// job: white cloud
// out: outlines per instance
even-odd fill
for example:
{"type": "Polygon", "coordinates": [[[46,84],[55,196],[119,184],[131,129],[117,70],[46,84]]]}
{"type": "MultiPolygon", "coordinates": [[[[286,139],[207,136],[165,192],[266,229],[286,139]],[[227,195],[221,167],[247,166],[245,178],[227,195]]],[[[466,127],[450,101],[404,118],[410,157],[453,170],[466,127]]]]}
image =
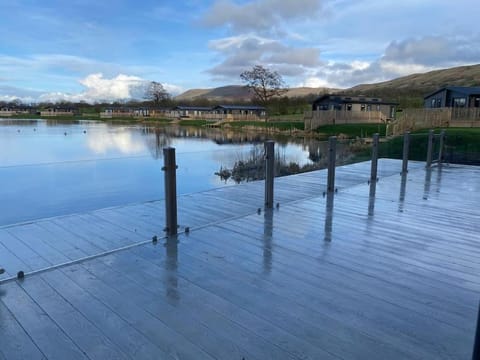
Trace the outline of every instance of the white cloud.
{"type": "Polygon", "coordinates": [[[98,154],[105,154],[112,151],[118,151],[123,154],[129,155],[142,154],[146,149],[146,144],[141,139],[137,139],[133,137],[131,132],[119,130],[115,132],[102,132],[96,131],[87,133],[87,146],[94,152],[98,154]]]}
{"type": "MultiPolygon", "coordinates": [[[[119,74],[111,78],[107,78],[101,73],[94,73],[86,76],[86,77],[77,81],[83,87],[83,91],[75,93],[57,92],[47,92],[31,91],[23,89],[6,86],[0,86],[0,100],[7,101],[12,101],[19,98],[23,103],[39,102],[57,102],[62,101],[77,102],[84,101],[90,103],[106,101],[107,102],[120,101],[134,99],[143,99],[146,88],[151,81],[137,76],[119,74]]],[[[172,84],[163,84],[166,90],[173,95],[175,95],[183,91],[182,87],[172,84]]]]}
{"type": "Polygon", "coordinates": [[[326,80],[318,77],[309,77],[305,79],[306,80],[298,84],[298,87],[309,87],[313,88],[328,87],[332,87],[330,83],[326,80]]]}
{"type": "Polygon", "coordinates": [[[92,74],[79,81],[87,89],[82,95],[89,99],[127,99],[133,97],[134,92],[140,87],[144,87],[145,81],[139,77],[120,74],[111,79],[105,79],[101,73],[92,74]]]}
{"type": "Polygon", "coordinates": [[[300,83],[304,86],[310,86],[315,83],[325,87],[344,88],[364,83],[372,83],[384,81],[416,73],[422,73],[438,69],[470,64],[480,63],[480,36],[474,34],[468,37],[454,36],[450,37],[430,36],[406,39],[402,41],[392,41],[386,46],[384,54],[370,61],[359,60],[345,61],[331,61],[322,63],[317,69],[316,73],[312,74],[305,80],[300,83]]]}
{"type": "Polygon", "coordinates": [[[299,48],[288,45],[278,40],[267,38],[252,34],[245,34],[211,41],[210,40],[209,47],[217,52],[218,56],[223,59],[219,64],[208,70],[215,78],[233,80],[238,81],[240,73],[258,64],[262,64],[272,68],[278,71],[285,76],[300,76],[305,74],[309,68],[313,68],[320,65],[320,51],[316,48],[299,48]]]}
{"type": "Polygon", "coordinates": [[[165,90],[173,96],[175,96],[185,91],[185,90],[182,86],[166,83],[161,84],[164,86],[165,90]]]}
{"type": "Polygon", "coordinates": [[[235,33],[242,33],[254,31],[266,33],[283,33],[285,22],[294,20],[317,17],[321,9],[322,1],[318,0],[298,0],[294,1],[276,0],[264,0],[250,1],[240,5],[230,0],[218,0],[214,4],[205,14],[203,21],[205,25],[214,27],[227,26],[235,33]]]}
{"type": "Polygon", "coordinates": [[[147,81],[139,77],[120,74],[110,79],[106,78],[100,73],[97,73],[89,75],[78,82],[86,89],[83,92],[71,94],[59,92],[46,93],[39,96],[38,101],[70,101],[75,102],[84,101],[88,102],[126,100],[133,98],[139,98],[138,96],[144,93],[145,86],[147,81]]]}

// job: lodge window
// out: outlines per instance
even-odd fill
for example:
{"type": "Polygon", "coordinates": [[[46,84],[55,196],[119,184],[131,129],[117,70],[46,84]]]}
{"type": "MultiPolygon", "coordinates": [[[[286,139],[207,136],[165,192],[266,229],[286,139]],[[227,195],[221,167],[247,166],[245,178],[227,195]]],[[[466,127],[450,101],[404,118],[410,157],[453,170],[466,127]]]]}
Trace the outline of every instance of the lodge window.
{"type": "Polygon", "coordinates": [[[454,100],[454,107],[465,107],[466,103],[466,99],[463,97],[461,98],[456,98],[452,99],[454,100]]]}

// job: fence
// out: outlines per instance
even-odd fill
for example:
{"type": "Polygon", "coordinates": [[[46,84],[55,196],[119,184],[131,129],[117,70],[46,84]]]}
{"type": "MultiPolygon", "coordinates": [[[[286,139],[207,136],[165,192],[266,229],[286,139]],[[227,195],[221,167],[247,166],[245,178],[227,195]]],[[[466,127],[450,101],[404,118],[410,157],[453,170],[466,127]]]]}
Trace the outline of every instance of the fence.
{"type": "MultiPolygon", "coordinates": [[[[176,174],[177,166],[175,162],[175,149],[171,147],[166,147],[164,151],[165,190],[166,222],[165,230],[169,236],[177,234],[177,226],[176,174]]],[[[274,203],[274,179],[276,170],[274,144],[273,140],[264,142],[264,151],[260,161],[258,156],[254,157],[252,166],[258,171],[263,172],[263,176],[255,176],[255,180],[265,178],[265,199],[264,204],[266,208],[272,208],[274,203]],[[261,166],[259,162],[263,163],[261,166]]],[[[426,143],[426,149],[422,149],[427,170],[435,163],[441,164],[444,158],[445,138],[445,131],[443,130],[438,134],[434,134],[434,130],[430,130],[427,138],[423,135],[421,136],[426,143]]],[[[335,169],[337,165],[337,159],[341,159],[337,151],[337,137],[331,136],[328,142],[328,155],[326,160],[327,176],[327,187],[324,195],[338,191],[335,187],[335,169]]],[[[370,197],[374,197],[377,178],[377,167],[378,159],[382,153],[379,138],[379,134],[374,134],[371,146],[371,171],[369,183],[370,183],[370,197]]],[[[402,165],[400,173],[404,174],[408,172],[408,163],[413,143],[410,133],[406,132],[403,137],[401,151],[402,165]]]]}
{"type": "Polygon", "coordinates": [[[480,127],[480,108],[434,108],[430,109],[426,108],[420,109],[405,109],[397,119],[390,124],[387,125],[387,135],[398,135],[402,134],[406,131],[414,131],[420,129],[458,127],[480,127]]]}
{"type": "Polygon", "coordinates": [[[176,119],[180,118],[186,120],[194,120],[217,121],[254,121],[265,120],[265,116],[260,116],[256,114],[225,114],[207,113],[189,114],[184,116],[178,113],[173,112],[171,113],[166,113],[162,115],[157,116],[170,119],[176,119]]]}
{"type": "Polygon", "coordinates": [[[364,123],[380,123],[385,122],[388,117],[382,111],[356,111],[334,110],[317,110],[315,111],[306,111],[304,114],[304,118],[305,130],[314,130],[319,127],[325,125],[364,123]]]}

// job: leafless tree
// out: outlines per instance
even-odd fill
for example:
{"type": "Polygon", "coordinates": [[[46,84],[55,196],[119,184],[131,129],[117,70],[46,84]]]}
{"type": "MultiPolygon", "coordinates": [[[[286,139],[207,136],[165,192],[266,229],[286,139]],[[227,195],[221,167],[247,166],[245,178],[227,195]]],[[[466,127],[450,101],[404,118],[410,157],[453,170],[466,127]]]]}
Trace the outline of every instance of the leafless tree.
{"type": "Polygon", "coordinates": [[[156,105],[158,105],[170,99],[170,95],[168,92],[161,83],[155,81],[151,81],[148,85],[146,89],[144,98],[147,100],[151,101],[156,105]]]}
{"type": "Polygon", "coordinates": [[[253,93],[255,99],[263,105],[267,105],[270,99],[283,95],[288,89],[281,76],[278,72],[270,70],[260,65],[256,65],[250,70],[244,71],[240,76],[241,79],[253,93]]]}

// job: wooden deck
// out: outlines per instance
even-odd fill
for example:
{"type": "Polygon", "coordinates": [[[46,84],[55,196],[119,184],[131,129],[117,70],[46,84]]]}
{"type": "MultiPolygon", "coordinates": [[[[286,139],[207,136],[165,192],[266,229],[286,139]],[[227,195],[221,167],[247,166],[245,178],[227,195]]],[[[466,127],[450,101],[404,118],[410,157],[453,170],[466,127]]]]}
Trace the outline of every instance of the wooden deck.
{"type": "Polygon", "coordinates": [[[452,165],[425,171],[423,163],[411,163],[408,176],[401,178],[399,161],[382,159],[379,163],[379,177],[375,197],[369,197],[369,162],[340,167],[336,170],[338,194],[323,197],[326,186],[326,170],[276,179],[275,200],[281,203],[279,210],[256,212],[263,204],[263,181],[179,197],[179,223],[191,227],[191,232],[168,240],[161,237],[164,224],[163,201],[132,205],[0,227],[0,263],[8,271],[0,277],[0,359],[381,359],[469,359],[471,355],[480,290],[480,168],[452,165]],[[26,278],[18,281],[13,278],[19,270],[26,271],[26,278]],[[150,241],[153,235],[160,236],[157,244],[150,241]]]}

